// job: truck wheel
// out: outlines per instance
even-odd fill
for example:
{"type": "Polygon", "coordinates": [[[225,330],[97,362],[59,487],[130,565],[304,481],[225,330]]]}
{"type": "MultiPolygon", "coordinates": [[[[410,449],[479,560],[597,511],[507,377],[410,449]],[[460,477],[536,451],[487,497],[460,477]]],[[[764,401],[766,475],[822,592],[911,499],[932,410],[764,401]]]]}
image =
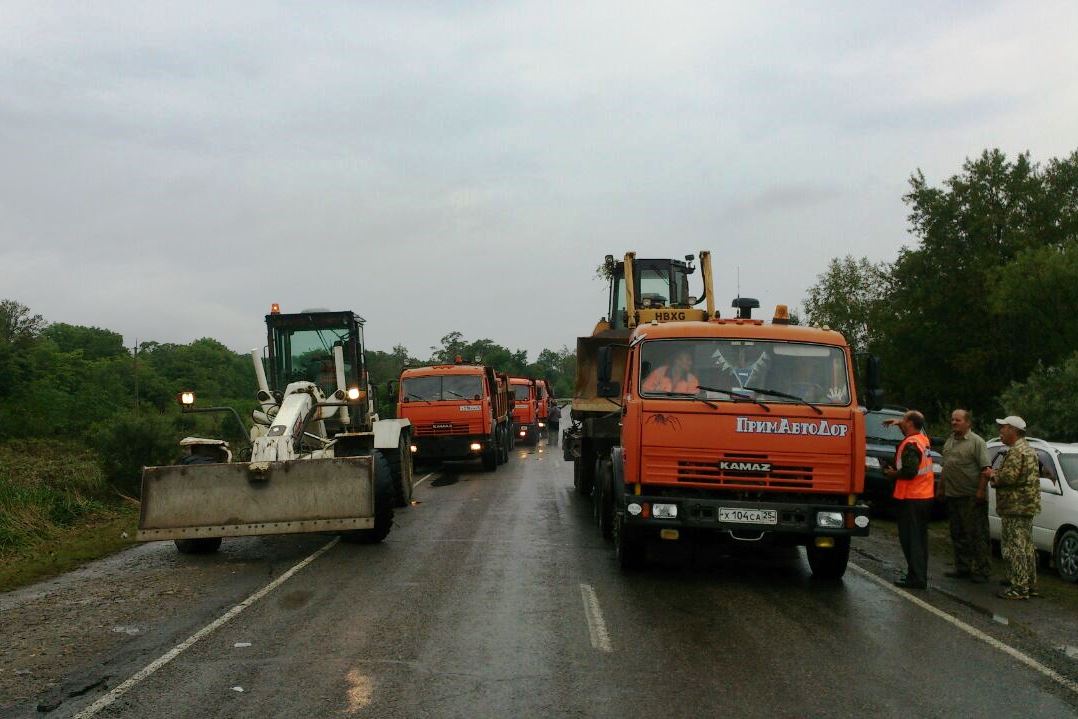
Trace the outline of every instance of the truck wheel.
{"type": "Polygon", "coordinates": [[[585,454],[584,456],[574,459],[574,486],[579,495],[586,496],[591,496],[594,481],[594,467],[593,463],[588,461],[589,457],[585,454]]]}
{"type": "Polygon", "coordinates": [[[830,581],[835,581],[841,579],[845,573],[848,562],[850,550],[850,539],[846,537],[837,537],[833,548],[820,548],[811,544],[806,546],[806,552],[809,564],[814,578],[830,581]]]}
{"type": "Polygon", "coordinates": [[[220,548],[223,538],[218,537],[214,538],[205,538],[181,539],[173,540],[178,551],[183,554],[207,554],[216,552],[220,548]]]}
{"type": "Polygon", "coordinates": [[[379,543],[387,536],[393,523],[394,511],[395,492],[389,464],[381,451],[376,451],[371,455],[374,469],[374,502],[375,508],[374,527],[370,529],[357,530],[344,533],[342,537],[346,542],[369,544],[379,543]]]}
{"type": "Polygon", "coordinates": [[[394,507],[408,507],[412,497],[413,463],[410,448],[410,444],[407,434],[402,432],[397,451],[385,450],[380,450],[387,462],[394,487],[394,507]]]}
{"type": "Polygon", "coordinates": [[[498,465],[497,456],[497,446],[492,446],[481,454],[482,464],[485,471],[495,471],[498,465]]]}
{"type": "Polygon", "coordinates": [[[503,426],[500,433],[500,441],[499,445],[501,456],[501,462],[504,464],[508,463],[510,455],[510,434],[508,429],[503,426]]]}
{"type": "Polygon", "coordinates": [[[1072,582],[1078,581],[1078,531],[1071,528],[1062,533],[1055,545],[1054,560],[1057,571],[1062,579],[1072,582]]]}
{"type": "Polygon", "coordinates": [[[612,467],[609,459],[597,460],[594,505],[594,512],[601,536],[605,539],[611,539],[613,535],[614,511],[612,485],[612,467]]]}
{"type": "Polygon", "coordinates": [[[620,569],[624,571],[632,571],[641,569],[645,563],[645,543],[639,535],[625,526],[624,517],[620,513],[614,516],[613,527],[613,535],[615,547],[615,556],[620,569]]]}

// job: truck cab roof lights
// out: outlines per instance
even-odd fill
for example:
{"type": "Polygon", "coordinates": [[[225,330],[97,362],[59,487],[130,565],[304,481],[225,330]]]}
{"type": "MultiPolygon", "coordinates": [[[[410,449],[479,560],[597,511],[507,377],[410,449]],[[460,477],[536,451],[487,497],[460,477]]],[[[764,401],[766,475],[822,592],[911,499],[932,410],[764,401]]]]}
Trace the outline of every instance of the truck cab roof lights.
{"type": "Polygon", "coordinates": [[[777,304],[772,321],[773,324],[785,325],[790,324],[790,317],[787,304],[777,304]]]}
{"type": "Polygon", "coordinates": [[[271,303],[270,314],[275,315],[280,314],[280,305],[277,303],[271,303]]]}

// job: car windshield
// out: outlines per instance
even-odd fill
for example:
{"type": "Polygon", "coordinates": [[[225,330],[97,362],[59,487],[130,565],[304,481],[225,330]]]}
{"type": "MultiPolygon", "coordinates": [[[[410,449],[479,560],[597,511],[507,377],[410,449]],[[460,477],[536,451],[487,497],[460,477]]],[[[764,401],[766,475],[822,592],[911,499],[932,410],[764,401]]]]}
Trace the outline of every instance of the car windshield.
{"type": "Polygon", "coordinates": [[[1067,482],[1073,489],[1078,490],[1078,453],[1061,453],[1058,457],[1059,461],[1064,477],[1067,482]]]}
{"type": "Polygon", "coordinates": [[[866,412],[865,419],[866,437],[888,441],[899,442],[905,437],[902,432],[896,425],[884,425],[883,423],[890,420],[899,419],[901,415],[873,412],[866,412]]]}
{"type": "Polygon", "coordinates": [[[403,401],[422,401],[473,400],[482,396],[482,377],[473,375],[446,375],[444,376],[427,376],[406,378],[403,382],[401,397],[403,401]]]}
{"type": "Polygon", "coordinates": [[[838,347],[814,344],[771,341],[715,339],[657,340],[645,342],[640,354],[640,391],[642,395],[687,394],[712,401],[725,402],[760,398],[770,403],[801,402],[829,405],[848,405],[851,399],[844,351],[838,347]]]}

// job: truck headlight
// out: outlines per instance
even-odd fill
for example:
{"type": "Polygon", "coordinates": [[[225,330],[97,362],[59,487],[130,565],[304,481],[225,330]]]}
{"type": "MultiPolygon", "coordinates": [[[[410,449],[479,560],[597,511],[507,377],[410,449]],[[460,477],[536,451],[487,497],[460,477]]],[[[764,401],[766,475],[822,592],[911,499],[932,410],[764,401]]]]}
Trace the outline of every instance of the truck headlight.
{"type": "Polygon", "coordinates": [[[537,423],[539,428],[541,428],[545,427],[545,423],[541,421],[537,423]]]}
{"type": "Polygon", "coordinates": [[[471,443],[468,448],[472,451],[479,451],[483,448],[482,447],[480,443],[471,443]]]}
{"type": "Polygon", "coordinates": [[[942,472],[942,466],[938,463],[934,462],[932,466],[933,472],[938,474],[942,472]]]}
{"type": "Polygon", "coordinates": [[[642,508],[640,504],[634,502],[627,505],[627,510],[630,515],[636,516],[640,514],[642,510],[642,508]]]}
{"type": "Polygon", "coordinates": [[[865,461],[865,467],[873,469],[880,469],[882,465],[879,458],[871,456],[866,456],[865,461]]]}
{"type": "Polygon", "coordinates": [[[652,514],[655,519],[673,519],[677,517],[677,504],[659,503],[654,503],[652,506],[652,514]]]}
{"type": "Polygon", "coordinates": [[[817,526],[823,528],[842,528],[844,525],[844,516],[842,512],[817,512],[817,526]]]}

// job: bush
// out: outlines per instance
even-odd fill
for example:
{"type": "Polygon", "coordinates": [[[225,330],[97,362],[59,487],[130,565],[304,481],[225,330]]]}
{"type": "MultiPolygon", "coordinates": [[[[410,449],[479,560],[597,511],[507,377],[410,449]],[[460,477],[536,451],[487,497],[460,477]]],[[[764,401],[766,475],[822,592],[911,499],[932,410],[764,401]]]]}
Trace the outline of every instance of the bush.
{"type": "Polygon", "coordinates": [[[999,399],[1004,414],[1016,414],[1025,419],[1028,425],[1027,434],[1054,441],[1069,442],[1078,441],[1078,352],[1075,352],[1060,365],[1050,367],[1038,366],[1025,381],[1012,383],[999,399]]]}
{"type": "Polygon", "coordinates": [[[137,415],[129,410],[93,426],[89,434],[90,443],[99,454],[101,465],[107,480],[121,492],[127,495],[136,497],[140,495],[142,467],[172,464],[179,454],[176,429],[171,417],[152,411],[144,411],[137,415]]]}
{"type": "Polygon", "coordinates": [[[48,440],[9,441],[0,445],[0,553],[23,548],[37,540],[49,538],[57,528],[75,525],[92,515],[108,513],[109,487],[95,454],[78,445],[48,440]]]}

